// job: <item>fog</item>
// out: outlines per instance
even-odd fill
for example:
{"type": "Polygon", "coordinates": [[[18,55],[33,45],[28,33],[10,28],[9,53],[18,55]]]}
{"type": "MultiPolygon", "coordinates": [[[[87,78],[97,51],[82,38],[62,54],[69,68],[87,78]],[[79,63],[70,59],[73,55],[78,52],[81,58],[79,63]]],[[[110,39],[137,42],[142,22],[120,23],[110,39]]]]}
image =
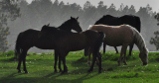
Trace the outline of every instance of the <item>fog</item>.
{"type": "MultiPolygon", "coordinates": [[[[81,26],[83,30],[86,30],[89,26],[93,24],[104,15],[108,15],[109,14],[113,16],[120,16],[132,14],[133,15],[140,17],[141,23],[141,33],[143,37],[145,40],[147,46],[150,51],[156,51],[155,46],[151,45],[149,42],[151,37],[154,37],[154,31],[158,30],[157,21],[154,17],[154,15],[157,13],[153,11],[151,6],[149,5],[145,6],[147,7],[142,7],[137,10],[136,11],[135,6],[131,5],[132,6],[128,6],[125,4],[121,4],[119,9],[116,9],[116,5],[113,4],[108,6],[109,5],[106,5],[102,2],[96,6],[93,6],[90,1],[85,3],[83,9],[78,3],[70,4],[66,4],[62,2],[50,2],[50,0],[45,0],[44,2],[40,1],[42,2],[35,1],[30,4],[26,3],[28,2],[22,1],[20,4],[21,12],[21,16],[14,21],[10,21],[8,26],[10,27],[9,32],[10,30],[10,33],[8,37],[9,46],[9,50],[14,50],[15,46],[15,42],[17,38],[17,35],[21,32],[31,28],[32,29],[40,30],[43,25],[50,23],[51,26],[59,26],[64,22],[70,18],[71,16],[75,17],[79,17],[79,21],[81,26]]],[[[33,52],[50,52],[50,50],[40,50],[37,48],[32,48],[28,51],[33,52]]],[[[109,46],[105,49],[109,50],[113,50],[115,51],[113,47],[109,47],[109,46]]],[[[135,46],[133,50],[138,50],[136,46],[135,46]]],[[[120,49],[119,47],[118,50],[120,49]]]]}

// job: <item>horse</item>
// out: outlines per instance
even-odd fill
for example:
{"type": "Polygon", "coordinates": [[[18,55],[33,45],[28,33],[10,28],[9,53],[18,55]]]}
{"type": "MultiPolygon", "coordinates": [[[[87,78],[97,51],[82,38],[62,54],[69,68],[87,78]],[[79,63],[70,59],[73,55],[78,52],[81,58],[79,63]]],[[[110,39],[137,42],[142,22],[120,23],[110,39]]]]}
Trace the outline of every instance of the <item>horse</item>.
{"type": "MultiPolygon", "coordinates": [[[[58,30],[54,28],[51,28],[47,26],[43,26],[41,30],[39,41],[41,41],[47,43],[50,47],[50,48],[55,50],[57,55],[54,56],[58,56],[60,59],[59,63],[60,65],[62,60],[63,66],[63,71],[60,72],[63,73],[67,73],[68,69],[67,70],[66,59],[65,59],[67,55],[70,51],[76,51],[81,50],[87,48],[91,48],[91,52],[93,53],[93,60],[95,60],[97,56],[99,60],[101,62],[101,54],[99,52],[100,47],[102,43],[104,36],[104,34],[102,33],[90,30],[86,30],[86,31],[80,33],[76,33],[68,32],[62,30],[58,30]]],[[[89,72],[91,72],[93,69],[94,64],[92,60],[92,65],[88,71],[89,72]]],[[[101,71],[101,64],[100,62],[99,64],[99,74],[101,71]]],[[[56,59],[55,60],[56,62],[56,59]]]]}
{"type": "MultiPolygon", "coordinates": [[[[25,73],[29,73],[28,72],[26,68],[26,64],[25,61],[27,53],[30,48],[34,46],[41,49],[51,49],[45,45],[48,45],[43,43],[41,44],[39,44],[37,43],[42,41],[38,41],[40,31],[32,29],[29,29],[20,33],[19,34],[16,41],[15,50],[15,57],[18,57],[18,64],[17,68],[19,73],[21,72],[20,68],[22,60],[23,62],[23,64],[25,73]]],[[[77,18],[71,17],[70,19],[66,21],[58,27],[57,28],[57,29],[64,30],[70,32],[72,31],[70,30],[74,30],[79,33],[80,32],[83,30],[81,28],[78,21],[78,16],[77,18]]],[[[56,66],[54,66],[54,67],[56,71],[56,66]]],[[[56,56],[55,58],[57,58],[56,56]]],[[[56,55],[56,52],[55,53],[56,55]]]]}
{"type": "MultiPolygon", "coordinates": [[[[101,24],[109,25],[114,26],[115,26],[123,24],[127,24],[132,26],[140,32],[141,30],[140,31],[141,22],[139,17],[138,16],[130,15],[125,15],[120,17],[116,17],[109,15],[104,15],[104,16],[97,21],[96,21],[94,25],[101,24]]],[[[104,40],[103,47],[103,53],[105,53],[106,46],[106,42],[104,40]]],[[[132,49],[134,44],[132,44],[131,46],[130,44],[129,55],[131,56],[132,49]]],[[[117,47],[114,47],[116,51],[117,54],[118,52],[117,47]]]]}
{"type": "MultiPolygon", "coordinates": [[[[146,47],[145,42],[142,36],[136,29],[129,25],[125,25],[115,26],[104,25],[100,24],[101,25],[95,25],[91,27],[90,28],[89,30],[97,31],[99,32],[103,32],[105,35],[104,40],[108,45],[113,46],[120,46],[121,44],[122,48],[121,46],[121,51],[120,56],[118,60],[118,64],[119,66],[121,65],[121,61],[123,61],[124,65],[127,65],[126,60],[126,51],[127,47],[133,43],[135,43],[139,49],[140,53],[139,52],[139,56],[143,64],[143,65],[147,65],[148,63],[148,54],[149,52],[147,48],[146,47]]],[[[87,50],[86,53],[87,55],[89,52],[89,50],[87,50]]]]}

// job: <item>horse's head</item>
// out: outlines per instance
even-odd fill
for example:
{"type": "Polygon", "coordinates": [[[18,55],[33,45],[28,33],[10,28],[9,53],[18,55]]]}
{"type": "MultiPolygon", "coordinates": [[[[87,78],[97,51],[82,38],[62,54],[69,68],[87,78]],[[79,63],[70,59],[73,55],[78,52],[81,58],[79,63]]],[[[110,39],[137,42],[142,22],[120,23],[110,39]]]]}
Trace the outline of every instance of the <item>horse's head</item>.
{"type": "Polygon", "coordinates": [[[82,29],[79,24],[78,19],[80,17],[74,18],[75,17],[70,17],[70,20],[68,20],[69,25],[71,28],[72,29],[78,32],[78,33],[83,31],[82,30],[82,29]]]}
{"type": "Polygon", "coordinates": [[[43,28],[42,26],[41,31],[49,31],[49,27],[50,29],[49,25],[50,24],[46,25],[43,25],[43,28]]]}
{"type": "Polygon", "coordinates": [[[80,26],[78,21],[78,17],[76,18],[71,17],[70,19],[65,22],[59,27],[57,28],[67,31],[71,32],[69,31],[74,30],[79,33],[80,32],[82,32],[82,30],[80,26]]]}
{"type": "Polygon", "coordinates": [[[139,56],[141,60],[143,63],[143,65],[147,65],[148,63],[148,49],[145,47],[143,47],[143,49],[139,54],[139,56]]]}

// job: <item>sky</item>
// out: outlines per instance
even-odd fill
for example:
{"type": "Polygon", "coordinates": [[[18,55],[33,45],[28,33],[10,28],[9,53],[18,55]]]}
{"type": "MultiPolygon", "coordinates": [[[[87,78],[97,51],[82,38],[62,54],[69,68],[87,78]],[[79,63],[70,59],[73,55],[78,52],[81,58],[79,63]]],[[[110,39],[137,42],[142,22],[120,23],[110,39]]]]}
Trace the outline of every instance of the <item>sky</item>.
{"type": "MultiPolygon", "coordinates": [[[[57,0],[59,1],[63,1],[65,3],[69,2],[71,5],[71,3],[75,3],[80,4],[83,8],[83,6],[86,1],[90,1],[91,3],[92,4],[96,6],[98,5],[99,1],[103,1],[105,6],[106,4],[108,7],[113,3],[117,8],[118,9],[123,2],[124,5],[128,5],[130,7],[132,5],[134,5],[137,11],[138,10],[139,10],[140,7],[146,7],[148,3],[150,6],[151,8],[152,6],[152,10],[158,12],[159,12],[159,3],[158,5],[159,1],[159,0],[57,0]]],[[[25,0],[29,3],[30,3],[33,1],[31,0],[25,0]]],[[[50,0],[54,2],[56,0],[50,0]]]]}

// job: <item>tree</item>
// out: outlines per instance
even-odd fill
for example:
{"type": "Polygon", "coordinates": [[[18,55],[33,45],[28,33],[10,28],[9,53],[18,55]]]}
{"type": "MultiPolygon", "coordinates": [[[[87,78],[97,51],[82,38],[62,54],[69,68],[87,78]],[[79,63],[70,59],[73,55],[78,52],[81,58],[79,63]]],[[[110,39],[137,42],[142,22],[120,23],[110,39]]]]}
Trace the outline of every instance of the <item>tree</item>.
{"type": "Polygon", "coordinates": [[[150,41],[150,45],[151,44],[155,45],[157,51],[159,48],[159,31],[155,31],[157,32],[154,32],[155,36],[154,38],[152,37],[150,41]]]}
{"type": "Polygon", "coordinates": [[[98,4],[96,13],[97,13],[97,18],[100,18],[98,16],[101,16],[106,14],[106,12],[107,6],[105,6],[103,1],[100,1],[98,4]]]}
{"type": "Polygon", "coordinates": [[[0,51],[4,51],[3,52],[7,50],[8,48],[8,44],[7,37],[9,33],[9,27],[7,25],[8,19],[12,20],[12,21],[16,19],[16,18],[20,16],[20,9],[18,8],[17,1],[13,0],[1,0],[0,3],[0,51]]]}
{"type": "MultiPolygon", "coordinates": [[[[157,19],[158,23],[159,21],[159,13],[155,15],[155,19],[157,19]]],[[[156,25],[159,25],[159,23],[158,24],[156,25]]]]}
{"type": "Polygon", "coordinates": [[[108,9],[107,13],[108,11],[108,14],[110,14],[114,16],[118,15],[117,14],[116,8],[114,4],[112,3],[108,9]]]}
{"type": "Polygon", "coordinates": [[[124,6],[123,2],[120,6],[119,11],[120,14],[121,12],[121,16],[128,14],[129,8],[126,4],[126,6],[124,6]]]}
{"type": "MultiPolygon", "coordinates": [[[[159,51],[159,31],[155,31],[154,33],[155,37],[151,37],[150,42],[150,44],[155,45],[157,51],[158,49],[159,51]]],[[[157,19],[157,21],[159,22],[159,12],[156,16],[155,14],[155,19],[157,19]]],[[[158,22],[158,25],[159,25],[159,23],[158,22]]]]}
{"type": "Polygon", "coordinates": [[[87,1],[86,2],[84,5],[83,12],[81,16],[83,18],[85,19],[83,19],[82,20],[81,24],[83,24],[83,27],[88,27],[89,25],[90,24],[91,24],[94,18],[96,13],[95,14],[96,10],[96,7],[91,4],[91,2],[87,1]],[[88,19],[86,21],[85,17],[86,18],[88,19]]]}
{"type": "Polygon", "coordinates": [[[128,11],[130,11],[127,13],[134,15],[135,15],[136,11],[134,6],[132,5],[131,5],[128,11]]]}
{"type": "Polygon", "coordinates": [[[101,1],[98,3],[98,7],[96,8],[100,8],[99,9],[103,7],[104,7],[104,3],[105,2],[101,1]]]}

